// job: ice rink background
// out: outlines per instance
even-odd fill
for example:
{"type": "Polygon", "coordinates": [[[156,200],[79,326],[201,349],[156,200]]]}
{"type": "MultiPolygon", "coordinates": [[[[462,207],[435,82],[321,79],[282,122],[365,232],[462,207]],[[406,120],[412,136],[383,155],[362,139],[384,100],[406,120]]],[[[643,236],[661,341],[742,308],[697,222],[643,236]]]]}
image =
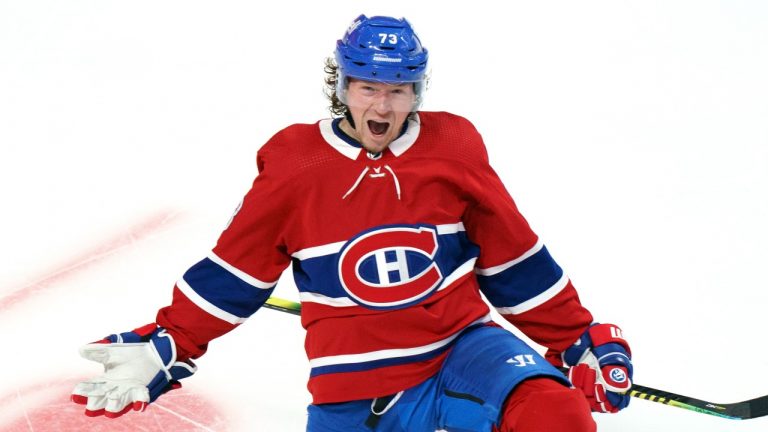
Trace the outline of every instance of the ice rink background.
{"type": "MultiPolygon", "coordinates": [[[[599,320],[620,323],[632,345],[638,383],[717,402],[731,402],[768,394],[768,345],[766,335],[768,229],[768,3],[757,1],[581,1],[507,2],[503,11],[493,2],[340,1],[336,2],[160,1],[155,2],[0,0],[0,189],[2,201],[0,265],[0,431],[133,430],[302,431],[308,395],[302,329],[295,317],[264,309],[231,334],[212,343],[208,354],[198,361],[200,370],[175,397],[170,393],[147,412],[117,420],[87,419],[66,399],[76,380],[99,373],[99,366],[78,358],[79,345],[153,320],[156,309],[168,303],[175,279],[208,252],[255,175],[255,152],[273,133],[294,122],[309,123],[328,116],[322,94],[322,63],[348,24],[360,13],[408,16],[432,54],[432,81],[423,110],[447,110],[470,118],[484,136],[493,162],[519,206],[578,288],[583,301],[599,320]]],[[[629,409],[616,416],[596,416],[601,431],[659,431],[735,432],[768,430],[768,419],[729,421],[635,399],[629,409]]],[[[295,299],[290,279],[282,279],[277,293],[295,299]]]]}

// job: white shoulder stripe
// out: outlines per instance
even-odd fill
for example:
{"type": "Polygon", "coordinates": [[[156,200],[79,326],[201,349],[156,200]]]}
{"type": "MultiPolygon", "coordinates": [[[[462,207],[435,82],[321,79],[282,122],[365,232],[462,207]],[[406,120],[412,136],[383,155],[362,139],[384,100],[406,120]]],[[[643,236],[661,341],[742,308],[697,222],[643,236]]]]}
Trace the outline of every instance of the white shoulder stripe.
{"type": "Polygon", "coordinates": [[[561,278],[553,285],[545,291],[534,297],[515,306],[509,307],[501,307],[496,309],[501,315],[514,315],[524,313],[544,303],[552,298],[562,291],[567,286],[569,279],[564,273],[561,278]]]}
{"type": "Polygon", "coordinates": [[[208,258],[241,280],[254,287],[262,289],[269,289],[275,286],[277,282],[265,282],[253,277],[229,264],[211,251],[208,258]]]}
{"type": "Polygon", "coordinates": [[[465,228],[462,222],[454,224],[445,224],[436,226],[438,235],[455,234],[461,231],[465,231],[465,228]]]}
{"type": "MultiPolygon", "coordinates": [[[[292,257],[297,259],[302,260],[336,254],[343,248],[347,241],[342,241],[333,243],[311,247],[300,250],[291,254],[292,257]]],[[[460,223],[437,225],[436,227],[438,235],[455,234],[465,230],[463,223],[459,222],[460,223]]]]}
{"type": "Polygon", "coordinates": [[[521,262],[540,251],[544,247],[543,243],[540,238],[535,245],[530,249],[517,258],[500,265],[484,269],[475,269],[476,273],[483,276],[491,276],[500,273],[505,270],[521,262]]]}
{"type": "Polygon", "coordinates": [[[247,320],[246,318],[239,317],[221,309],[206,300],[193,290],[191,286],[182,278],[177,282],[177,286],[184,295],[197,306],[211,315],[233,325],[241,324],[247,320]]]}
{"type": "Polygon", "coordinates": [[[345,241],[338,242],[324,245],[307,248],[296,252],[291,255],[293,257],[300,260],[304,260],[334,254],[339,252],[346,243],[345,241]]]}

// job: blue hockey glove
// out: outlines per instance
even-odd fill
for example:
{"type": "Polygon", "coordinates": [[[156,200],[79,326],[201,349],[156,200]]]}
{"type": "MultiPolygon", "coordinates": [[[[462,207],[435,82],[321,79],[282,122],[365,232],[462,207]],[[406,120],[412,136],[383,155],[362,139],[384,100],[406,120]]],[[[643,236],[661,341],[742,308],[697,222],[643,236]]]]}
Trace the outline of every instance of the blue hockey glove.
{"type": "Polygon", "coordinates": [[[86,405],[85,415],[90,416],[103,415],[110,418],[118,417],[131,410],[142,411],[162,394],[170,390],[181,387],[179,380],[192,375],[196,370],[196,366],[190,361],[176,361],[176,347],[172,336],[163,329],[152,323],[129,332],[108,336],[102,340],[83,346],[80,350],[81,357],[104,364],[104,372],[101,376],[77,384],[71,395],[72,402],[86,405]]]}
{"type": "Polygon", "coordinates": [[[592,324],[576,342],[563,353],[562,358],[565,364],[571,366],[569,370],[569,378],[574,386],[583,390],[594,412],[617,412],[629,405],[630,396],[626,394],[632,386],[633,367],[631,360],[631,351],[629,345],[623,337],[621,329],[613,324],[592,324]]]}

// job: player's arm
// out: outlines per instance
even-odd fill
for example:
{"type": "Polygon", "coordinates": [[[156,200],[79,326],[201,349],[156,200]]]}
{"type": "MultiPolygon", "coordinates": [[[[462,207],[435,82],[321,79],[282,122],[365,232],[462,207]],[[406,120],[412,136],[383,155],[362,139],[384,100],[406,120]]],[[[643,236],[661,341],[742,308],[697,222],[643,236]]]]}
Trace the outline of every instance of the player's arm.
{"type": "Polygon", "coordinates": [[[284,241],[293,216],[290,193],[292,189],[281,170],[274,169],[271,163],[274,156],[269,142],[259,151],[257,159],[259,174],[209,255],[187,270],[174,286],[172,303],[158,311],[156,322],[175,337],[181,358],[197,358],[206,351],[208,342],[232,330],[245,321],[263,305],[272,293],[280,276],[290,263],[290,257],[285,250],[284,241]]]}
{"type": "Polygon", "coordinates": [[[264,304],[272,292],[281,273],[290,264],[290,258],[284,251],[281,240],[284,236],[285,222],[290,216],[287,197],[279,193],[281,179],[265,167],[265,159],[260,151],[259,164],[260,173],[238,211],[220,237],[215,248],[208,256],[187,270],[175,285],[171,304],[159,310],[156,322],[138,328],[132,331],[111,335],[98,342],[87,345],[80,350],[84,358],[104,364],[104,373],[100,376],[77,385],[71,397],[74,402],[86,405],[86,415],[116,417],[132,410],[142,410],[166,391],[180,387],[179,380],[189,376],[197,370],[191,360],[204,354],[210,341],[236,328],[264,304]]]}
{"type": "Polygon", "coordinates": [[[630,388],[632,371],[629,346],[623,338],[607,337],[615,326],[607,324],[596,324],[590,312],[582,305],[572,282],[522,216],[500,180],[490,167],[479,164],[477,169],[468,174],[467,185],[480,185],[473,192],[475,200],[466,212],[464,221],[469,237],[480,246],[481,254],[475,267],[478,281],[484,295],[502,316],[533,340],[548,349],[547,358],[556,365],[572,367],[570,377],[573,383],[584,390],[594,410],[615,412],[627,405],[629,397],[623,394],[630,388]]]}
{"type": "Polygon", "coordinates": [[[497,176],[487,167],[488,172],[473,174],[479,178],[475,183],[484,185],[483,191],[478,191],[478,200],[465,212],[464,223],[471,240],[479,245],[481,250],[475,271],[482,292],[500,314],[534,341],[546,347],[563,351],[579,338],[593,321],[592,315],[581,303],[574,287],[568,276],[553,258],[544,244],[531,229],[497,176]]]}
{"type": "Polygon", "coordinates": [[[625,394],[630,389],[633,370],[631,360],[631,351],[619,328],[612,324],[593,322],[591,314],[582,306],[571,282],[542,245],[538,244],[533,249],[501,266],[512,265],[497,273],[498,267],[482,268],[477,270],[480,285],[486,296],[502,316],[536,342],[548,348],[546,357],[554,366],[569,367],[569,378],[575,387],[582,389],[594,411],[615,413],[629,404],[629,396],[625,394]]]}

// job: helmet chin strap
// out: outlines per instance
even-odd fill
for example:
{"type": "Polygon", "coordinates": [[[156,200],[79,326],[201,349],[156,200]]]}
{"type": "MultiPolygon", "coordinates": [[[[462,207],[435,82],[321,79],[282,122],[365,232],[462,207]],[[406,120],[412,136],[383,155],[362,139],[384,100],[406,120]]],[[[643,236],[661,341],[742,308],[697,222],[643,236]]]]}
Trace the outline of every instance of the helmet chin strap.
{"type": "MultiPolygon", "coordinates": [[[[366,151],[369,159],[375,160],[381,157],[382,152],[374,153],[365,148],[361,140],[352,136],[349,132],[345,131],[343,127],[341,127],[341,131],[345,134],[351,138],[356,140],[356,141],[360,142],[361,147],[366,151]]],[[[344,114],[344,118],[348,121],[350,127],[356,132],[357,132],[354,121],[350,113],[348,111],[344,114]]]]}
{"type": "Polygon", "coordinates": [[[349,123],[352,128],[356,130],[356,126],[353,118],[348,108],[347,110],[344,114],[344,116],[349,123]]]}

